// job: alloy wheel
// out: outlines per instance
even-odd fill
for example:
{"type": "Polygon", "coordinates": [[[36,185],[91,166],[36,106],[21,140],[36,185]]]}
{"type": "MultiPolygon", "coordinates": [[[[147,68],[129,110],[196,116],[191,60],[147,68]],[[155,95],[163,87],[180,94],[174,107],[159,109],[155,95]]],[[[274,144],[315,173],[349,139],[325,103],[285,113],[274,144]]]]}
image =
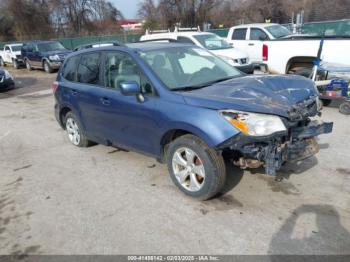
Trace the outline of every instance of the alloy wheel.
{"type": "Polygon", "coordinates": [[[77,146],[79,145],[80,141],[81,138],[80,133],[79,127],[76,122],[73,118],[68,118],[66,121],[66,128],[69,140],[71,141],[71,143],[77,146]]]}
{"type": "Polygon", "coordinates": [[[196,192],[200,190],[203,186],[205,181],[205,169],[202,161],[196,153],[191,149],[186,147],[182,147],[177,150],[174,154],[172,160],[172,166],[174,174],[177,180],[182,187],[187,190],[192,192],[196,192]]]}

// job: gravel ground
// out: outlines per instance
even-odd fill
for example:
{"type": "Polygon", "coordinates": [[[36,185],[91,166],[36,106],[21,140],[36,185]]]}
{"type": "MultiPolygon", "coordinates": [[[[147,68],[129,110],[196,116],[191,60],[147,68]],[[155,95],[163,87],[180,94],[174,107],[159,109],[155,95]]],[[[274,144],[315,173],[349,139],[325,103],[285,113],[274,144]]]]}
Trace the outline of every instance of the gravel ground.
{"type": "Polygon", "coordinates": [[[323,120],[335,122],[334,133],[320,137],[321,150],[317,156],[298,164],[285,166],[280,173],[285,179],[278,183],[271,177],[264,175],[262,170],[253,171],[237,169],[228,164],[228,182],[221,195],[211,201],[199,202],[185,196],[172,184],[166,166],[158,164],[154,159],[135,153],[99,145],[84,149],[72,147],[54,119],[53,108],[54,101],[49,87],[55,76],[40,71],[28,72],[24,69],[17,71],[10,70],[15,75],[18,88],[5,93],[0,93],[0,254],[203,254],[350,254],[350,151],[348,140],[350,129],[350,118],[339,113],[335,106],[324,108],[323,120]]]}

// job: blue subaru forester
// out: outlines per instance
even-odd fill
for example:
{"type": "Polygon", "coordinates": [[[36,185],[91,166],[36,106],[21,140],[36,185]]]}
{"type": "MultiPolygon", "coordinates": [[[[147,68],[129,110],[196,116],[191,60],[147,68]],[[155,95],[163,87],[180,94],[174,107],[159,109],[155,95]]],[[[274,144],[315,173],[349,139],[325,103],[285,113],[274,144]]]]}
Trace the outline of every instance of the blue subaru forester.
{"type": "Polygon", "coordinates": [[[172,180],[186,194],[202,200],[208,199],[216,195],[224,185],[226,173],[223,155],[227,156],[240,168],[256,168],[264,165],[267,174],[274,175],[286,161],[301,161],[319,152],[315,136],[332,131],[333,124],[320,122],[319,117],[321,108],[316,88],[311,81],[299,76],[246,76],[233,67],[204,49],[192,45],[158,42],[160,43],[138,43],[125,46],[116,46],[88,49],[72,53],[63,64],[52,87],[55,95],[55,111],[58,122],[67,132],[70,141],[74,146],[85,147],[92,142],[134,150],[154,157],[163,163],[167,163],[172,180]]]}

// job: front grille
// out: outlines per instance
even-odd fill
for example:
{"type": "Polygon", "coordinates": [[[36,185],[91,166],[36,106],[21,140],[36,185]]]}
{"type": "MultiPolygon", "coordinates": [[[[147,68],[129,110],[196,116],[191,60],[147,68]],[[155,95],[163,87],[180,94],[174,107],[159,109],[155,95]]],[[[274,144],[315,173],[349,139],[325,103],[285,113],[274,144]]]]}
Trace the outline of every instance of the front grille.
{"type": "Polygon", "coordinates": [[[240,64],[246,64],[247,63],[247,59],[245,58],[241,59],[240,60],[240,64]]]}
{"type": "Polygon", "coordinates": [[[65,55],[58,55],[60,59],[60,60],[64,60],[65,59],[65,55]]]}

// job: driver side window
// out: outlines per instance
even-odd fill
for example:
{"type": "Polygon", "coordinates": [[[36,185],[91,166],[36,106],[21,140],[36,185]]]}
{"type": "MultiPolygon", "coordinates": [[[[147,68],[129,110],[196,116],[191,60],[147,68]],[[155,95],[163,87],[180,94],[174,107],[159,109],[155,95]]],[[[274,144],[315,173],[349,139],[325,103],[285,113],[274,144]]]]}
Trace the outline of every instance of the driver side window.
{"type": "Polygon", "coordinates": [[[154,89],[152,85],[145,75],[144,75],[139,67],[132,57],[125,53],[119,52],[107,52],[105,58],[105,86],[109,88],[119,90],[122,83],[128,81],[134,81],[139,84],[140,87],[143,94],[154,94],[154,89]]]}

